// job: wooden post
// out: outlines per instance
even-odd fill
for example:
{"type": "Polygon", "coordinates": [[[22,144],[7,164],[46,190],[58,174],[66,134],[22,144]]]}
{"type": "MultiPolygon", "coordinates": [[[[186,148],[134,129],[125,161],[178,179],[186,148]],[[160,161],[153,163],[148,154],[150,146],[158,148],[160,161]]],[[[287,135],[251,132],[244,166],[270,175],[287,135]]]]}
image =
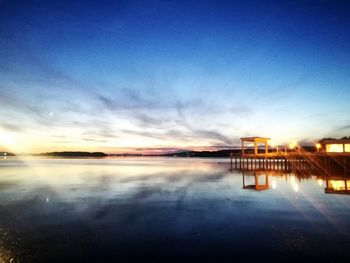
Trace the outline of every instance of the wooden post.
{"type": "Polygon", "coordinates": [[[345,189],[347,192],[348,189],[347,184],[347,180],[344,180],[345,185],[345,189]]]}
{"type": "Polygon", "coordinates": [[[269,183],[268,178],[268,174],[266,174],[265,177],[265,183],[268,187],[269,183]]]}
{"type": "Polygon", "coordinates": [[[255,182],[256,187],[259,183],[258,182],[258,176],[256,172],[254,173],[255,181],[255,182]]]}
{"type": "Polygon", "coordinates": [[[254,139],[254,155],[256,156],[258,154],[257,143],[254,139]]]}
{"type": "Polygon", "coordinates": [[[245,155],[244,150],[244,140],[242,140],[242,156],[244,156],[245,155]]]}
{"type": "Polygon", "coordinates": [[[245,177],[243,176],[245,176],[243,171],[242,173],[243,187],[244,189],[245,185],[245,177]]]}

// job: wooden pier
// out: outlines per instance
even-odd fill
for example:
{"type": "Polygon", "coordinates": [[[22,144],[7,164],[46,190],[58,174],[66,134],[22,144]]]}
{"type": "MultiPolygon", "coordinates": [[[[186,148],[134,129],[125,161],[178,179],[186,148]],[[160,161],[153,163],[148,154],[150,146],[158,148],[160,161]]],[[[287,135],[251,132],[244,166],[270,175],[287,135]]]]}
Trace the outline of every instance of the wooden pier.
{"type": "Polygon", "coordinates": [[[296,153],[280,154],[268,153],[266,154],[246,154],[242,155],[238,154],[230,154],[230,168],[233,170],[260,170],[283,171],[289,172],[293,171],[298,172],[313,173],[329,175],[333,174],[350,175],[350,155],[329,155],[314,153],[296,153]]]}

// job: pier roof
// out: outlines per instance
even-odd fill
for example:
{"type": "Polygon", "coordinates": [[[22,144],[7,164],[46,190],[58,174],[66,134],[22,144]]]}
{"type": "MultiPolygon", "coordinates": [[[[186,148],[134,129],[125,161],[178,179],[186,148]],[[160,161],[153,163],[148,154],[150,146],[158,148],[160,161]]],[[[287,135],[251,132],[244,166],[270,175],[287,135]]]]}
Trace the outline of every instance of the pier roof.
{"type": "Polygon", "coordinates": [[[327,144],[348,144],[350,143],[350,139],[324,139],[320,141],[320,143],[327,144]]]}
{"type": "Polygon", "coordinates": [[[245,142],[253,142],[254,144],[254,154],[255,156],[259,154],[258,149],[258,145],[259,143],[263,143],[265,146],[265,154],[269,153],[268,152],[268,142],[270,139],[271,138],[263,137],[242,137],[241,139],[240,137],[242,144],[242,156],[246,155],[245,154],[244,150],[244,146],[245,142]]]}
{"type": "Polygon", "coordinates": [[[243,141],[254,142],[267,142],[265,141],[272,139],[270,138],[264,137],[260,137],[256,136],[258,137],[245,137],[239,138],[243,141]]]}

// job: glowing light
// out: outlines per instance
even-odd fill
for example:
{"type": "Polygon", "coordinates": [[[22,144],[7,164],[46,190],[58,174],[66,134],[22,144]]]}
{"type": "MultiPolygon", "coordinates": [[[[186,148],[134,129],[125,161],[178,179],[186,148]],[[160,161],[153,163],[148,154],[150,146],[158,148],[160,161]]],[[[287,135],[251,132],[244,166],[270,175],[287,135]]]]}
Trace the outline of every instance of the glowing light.
{"type": "Polygon", "coordinates": [[[9,134],[5,133],[0,133],[0,143],[4,145],[9,145],[13,143],[13,139],[12,138],[9,134]]]}
{"type": "Polygon", "coordinates": [[[321,147],[321,144],[320,143],[316,143],[316,145],[315,145],[318,151],[321,147]]]}
{"type": "Polygon", "coordinates": [[[346,147],[344,147],[345,149],[344,148],[345,152],[350,152],[350,144],[345,144],[344,146],[346,147]]]}
{"type": "Polygon", "coordinates": [[[322,179],[318,179],[318,183],[321,187],[323,184],[323,180],[322,179]]]}
{"type": "Polygon", "coordinates": [[[276,189],[277,188],[277,184],[275,180],[273,180],[271,185],[272,187],[272,189],[276,189]]]}
{"type": "Polygon", "coordinates": [[[327,144],[326,147],[326,151],[329,152],[343,152],[343,144],[327,144]]]}
{"type": "Polygon", "coordinates": [[[51,118],[53,116],[53,112],[50,112],[49,115],[51,118]]]}
{"type": "Polygon", "coordinates": [[[289,144],[289,148],[292,149],[294,149],[297,145],[297,143],[295,142],[293,142],[289,144]]]}

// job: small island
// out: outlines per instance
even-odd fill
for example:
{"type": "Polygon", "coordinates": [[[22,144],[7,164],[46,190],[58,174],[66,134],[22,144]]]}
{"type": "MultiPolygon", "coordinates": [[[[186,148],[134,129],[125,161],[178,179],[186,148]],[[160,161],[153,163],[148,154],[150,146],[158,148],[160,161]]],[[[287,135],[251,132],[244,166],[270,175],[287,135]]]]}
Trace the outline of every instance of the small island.
{"type": "Polygon", "coordinates": [[[40,156],[59,157],[96,157],[104,157],[108,156],[108,155],[102,152],[93,152],[75,151],[64,151],[62,152],[52,152],[42,153],[38,155],[40,156]]]}

